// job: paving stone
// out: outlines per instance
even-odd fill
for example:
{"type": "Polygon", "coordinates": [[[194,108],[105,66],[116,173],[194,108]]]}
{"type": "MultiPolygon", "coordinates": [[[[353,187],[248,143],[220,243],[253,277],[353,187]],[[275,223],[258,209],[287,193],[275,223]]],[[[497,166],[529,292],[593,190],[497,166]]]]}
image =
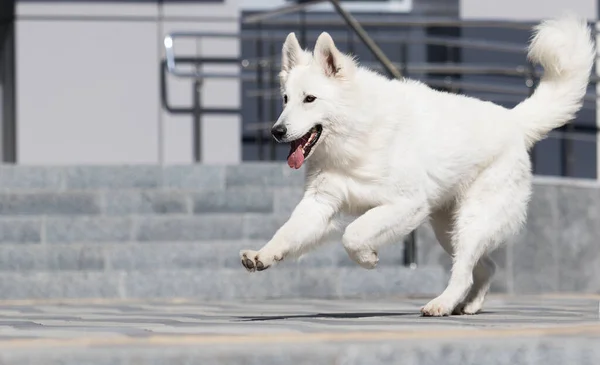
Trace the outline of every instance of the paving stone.
{"type": "Polygon", "coordinates": [[[210,240],[216,239],[219,240],[243,239],[243,230],[242,223],[244,218],[240,215],[208,215],[204,216],[189,217],[183,216],[143,217],[138,219],[137,227],[136,240],[144,242],[153,241],[187,241],[210,240]]]}
{"type": "Polygon", "coordinates": [[[243,220],[243,226],[244,238],[255,240],[270,240],[280,227],[289,219],[289,215],[279,214],[245,214],[243,220]]]}
{"type": "Polygon", "coordinates": [[[35,244],[30,244],[26,245],[20,244],[4,244],[0,246],[0,271],[22,271],[43,270],[47,269],[47,262],[46,249],[45,245],[35,244]]]}
{"type": "Polygon", "coordinates": [[[305,179],[305,174],[304,169],[295,170],[291,169],[286,165],[281,163],[253,162],[239,165],[227,166],[226,173],[226,187],[241,186],[267,186],[280,187],[303,186],[305,179]]]}
{"type": "Polygon", "coordinates": [[[122,296],[121,289],[122,275],[116,272],[112,273],[98,272],[32,272],[28,273],[3,273],[0,277],[0,299],[78,298],[118,298],[122,296]]]}
{"type": "Polygon", "coordinates": [[[294,188],[279,188],[275,190],[275,207],[274,209],[276,213],[290,215],[301,200],[303,196],[304,192],[302,187],[296,187],[294,188]]]}
{"type": "Polygon", "coordinates": [[[159,166],[133,165],[131,166],[84,166],[66,167],[65,174],[65,184],[67,189],[104,189],[127,188],[154,188],[159,186],[161,182],[161,169],[159,166]]]}
{"type": "Polygon", "coordinates": [[[239,254],[240,250],[258,246],[260,243],[242,240],[235,241],[184,242],[148,242],[137,244],[121,244],[103,245],[111,270],[141,271],[146,270],[185,269],[202,269],[211,268],[215,269],[228,268],[241,268],[239,254]]]}
{"type": "Polygon", "coordinates": [[[104,194],[105,204],[105,213],[108,215],[116,215],[139,214],[143,215],[156,214],[183,214],[190,213],[189,195],[183,192],[179,191],[133,190],[122,190],[118,191],[109,191],[104,194]]]}
{"type": "Polygon", "coordinates": [[[88,270],[95,271],[104,269],[105,255],[102,247],[98,245],[73,244],[57,245],[28,245],[6,244],[0,246],[0,271],[5,272],[43,271],[52,270],[88,270]]]}
{"type": "Polygon", "coordinates": [[[0,164],[0,191],[28,190],[30,189],[59,190],[64,188],[63,170],[59,168],[42,166],[30,166],[14,165],[0,164]]]}
{"type": "Polygon", "coordinates": [[[49,243],[89,242],[104,242],[131,241],[132,235],[133,219],[126,217],[92,217],[78,216],[76,217],[49,217],[44,220],[45,240],[49,243]]]}
{"type": "Polygon", "coordinates": [[[99,195],[87,192],[71,192],[67,193],[63,192],[59,193],[53,192],[38,192],[34,193],[6,193],[0,194],[0,215],[74,215],[79,214],[88,215],[99,214],[101,210],[99,195]]]}
{"type": "Polygon", "coordinates": [[[226,190],[206,190],[194,193],[193,198],[193,212],[196,214],[209,213],[268,213],[273,212],[273,201],[274,195],[272,190],[260,188],[245,187],[247,188],[230,188],[226,190]]]}
{"type": "Polygon", "coordinates": [[[179,166],[167,166],[162,169],[162,186],[167,188],[184,189],[196,190],[203,189],[223,189],[225,186],[225,166],[201,165],[183,165],[179,166]]]}
{"type": "Polygon", "coordinates": [[[441,294],[445,287],[448,279],[446,272],[441,267],[422,267],[419,269],[402,268],[393,270],[383,266],[377,270],[372,270],[342,269],[336,270],[339,274],[341,278],[338,289],[338,295],[341,297],[364,297],[392,295],[396,295],[401,292],[428,294],[441,294]]]}
{"type": "Polygon", "coordinates": [[[404,268],[384,267],[370,273],[361,268],[314,268],[280,267],[258,273],[248,273],[241,267],[234,269],[212,269],[192,270],[128,272],[125,278],[125,291],[129,297],[138,298],[197,297],[209,300],[218,300],[264,298],[319,298],[360,297],[365,291],[372,295],[378,296],[389,295],[399,295],[406,293],[430,294],[441,290],[446,281],[438,268],[421,268],[416,271],[404,268]]]}
{"type": "Polygon", "coordinates": [[[39,218],[18,218],[13,217],[9,218],[4,218],[0,219],[0,243],[37,243],[41,241],[42,229],[42,220],[39,218]]]}
{"type": "Polygon", "coordinates": [[[69,271],[103,271],[106,267],[106,259],[104,249],[101,244],[97,245],[81,244],[67,244],[63,245],[56,245],[46,246],[45,255],[46,261],[44,270],[69,271]]]}

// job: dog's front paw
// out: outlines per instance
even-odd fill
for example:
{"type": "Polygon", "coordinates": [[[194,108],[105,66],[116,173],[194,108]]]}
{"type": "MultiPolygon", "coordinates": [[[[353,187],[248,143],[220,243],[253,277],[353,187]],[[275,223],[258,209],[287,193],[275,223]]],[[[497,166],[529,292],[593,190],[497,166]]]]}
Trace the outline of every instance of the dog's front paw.
{"type": "Polygon", "coordinates": [[[241,264],[245,267],[247,271],[251,272],[258,271],[262,271],[267,269],[273,265],[277,261],[281,261],[276,256],[263,254],[257,251],[247,250],[243,250],[240,252],[241,264]]]}

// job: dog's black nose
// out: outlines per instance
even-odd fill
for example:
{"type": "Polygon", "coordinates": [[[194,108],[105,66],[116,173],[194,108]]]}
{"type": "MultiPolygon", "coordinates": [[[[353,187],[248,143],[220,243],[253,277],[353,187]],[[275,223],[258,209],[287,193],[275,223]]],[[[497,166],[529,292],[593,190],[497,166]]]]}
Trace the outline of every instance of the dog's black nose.
{"type": "Polygon", "coordinates": [[[283,125],[277,125],[279,126],[274,126],[271,130],[272,135],[278,140],[283,138],[287,132],[287,128],[283,125]]]}

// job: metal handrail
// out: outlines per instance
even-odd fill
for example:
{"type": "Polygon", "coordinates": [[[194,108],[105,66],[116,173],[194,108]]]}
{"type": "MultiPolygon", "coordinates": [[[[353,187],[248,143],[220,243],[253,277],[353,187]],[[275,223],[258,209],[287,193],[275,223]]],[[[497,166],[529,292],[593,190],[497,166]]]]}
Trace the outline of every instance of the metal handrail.
{"type": "MultiPolygon", "coordinates": [[[[240,34],[236,33],[201,32],[173,32],[165,35],[163,42],[165,49],[165,56],[167,69],[169,73],[179,77],[186,77],[200,79],[208,75],[197,70],[189,72],[178,70],[176,66],[175,43],[175,39],[180,38],[193,38],[197,39],[202,38],[231,38],[238,39],[240,34]]],[[[216,59],[210,61],[206,60],[202,62],[211,62],[216,63],[231,62],[230,59],[220,58],[221,62],[217,57],[216,59]]]]}
{"type": "MultiPolygon", "coordinates": [[[[173,114],[189,114],[192,118],[193,159],[198,162],[202,160],[201,147],[201,116],[206,113],[217,114],[240,114],[240,109],[222,108],[207,108],[202,106],[200,101],[201,95],[201,88],[203,79],[207,74],[198,71],[198,67],[205,63],[240,63],[239,58],[215,57],[175,57],[173,52],[170,57],[165,58],[160,64],[160,90],[161,102],[164,109],[173,114]],[[182,77],[190,77],[193,81],[192,90],[193,98],[192,105],[187,107],[180,107],[172,106],[169,102],[167,80],[167,73],[182,77]],[[196,71],[191,73],[178,72],[175,65],[179,62],[193,65],[196,67],[196,71]]],[[[229,74],[223,74],[221,78],[225,76],[229,78],[234,76],[229,74]]],[[[240,78],[237,74],[236,78],[240,78]]]]}

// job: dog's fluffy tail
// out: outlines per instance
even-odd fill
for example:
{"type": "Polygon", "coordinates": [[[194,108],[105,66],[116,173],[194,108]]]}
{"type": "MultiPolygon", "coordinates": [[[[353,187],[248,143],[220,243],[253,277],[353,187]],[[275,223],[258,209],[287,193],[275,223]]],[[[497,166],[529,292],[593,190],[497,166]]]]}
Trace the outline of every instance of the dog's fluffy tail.
{"type": "Polygon", "coordinates": [[[529,46],[528,58],[536,64],[541,64],[544,69],[544,74],[533,95],[515,107],[512,112],[518,114],[518,120],[523,128],[527,148],[531,147],[538,141],[544,138],[552,129],[560,127],[573,119],[583,103],[590,75],[596,55],[589,28],[584,20],[569,15],[564,17],[544,21],[534,29],[534,34],[529,46]]]}

